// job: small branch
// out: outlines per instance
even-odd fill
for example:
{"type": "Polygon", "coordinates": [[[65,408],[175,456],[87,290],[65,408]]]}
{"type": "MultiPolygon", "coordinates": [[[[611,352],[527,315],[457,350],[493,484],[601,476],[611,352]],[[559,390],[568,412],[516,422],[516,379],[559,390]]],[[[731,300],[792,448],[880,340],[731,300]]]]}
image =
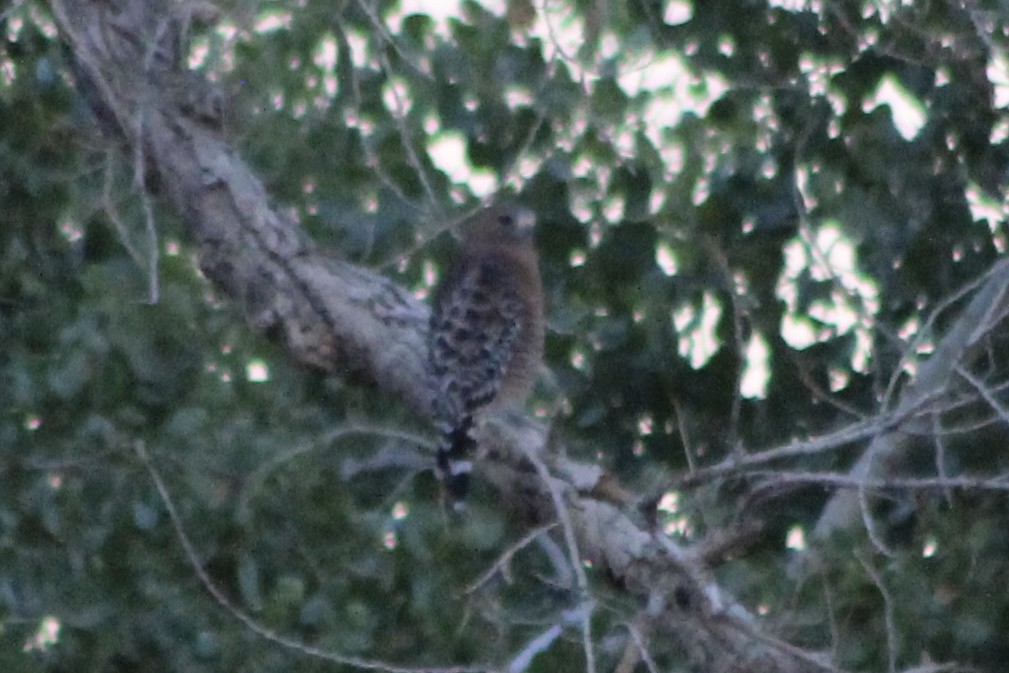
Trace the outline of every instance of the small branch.
{"type": "Polygon", "coordinates": [[[688,487],[730,474],[742,473],[744,469],[773,462],[787,458],[815,455],[844,447],[857,442],[876,437],[908,420],[917,416],[930,399],[921,399],[915,406],[870,418],[864,421],[854,423],[834,432],[784,446],[775,447],[743,456],[733,455],[717,464],[699,469],[674,481],[672,488],[688,487]]]}
{"type": "MultiPolygon", "coordinates": [[[[941,479],[948,479],[949,477],[946,472],[946,444],[940,415],[937,413],[932,415],[932,436],[933,442],[936,448],[935,461],[937,473],[941,479]]],[[[943,494],[948,506],[952,506],[952,490],[949,488],[943,488],[943,494]]]]}
{"type": "MultiPolygon", "coordinates": [[[[883,555],[891,559],[896,558],[896,553],[887,545],[879,531],[872,513],[865,486],[858,486],[857,492],[858,496],[858,501],[861,513],[863,525],[870,541],[876,550],[883,555]]],[[[869,451],[872,451],[871,446],[869,451]]]]}
{"type": "Polygon", "coordinates": [[[976,477],[939,477],[925,478],[901,477],[885,478],[857,477],[850,474],[782,471],[766,470],[757,470],[747,473],[747,477],[767,478],[765,485],[779,486],[785,484],[794,484],[817,485],[845,489],[903,489],[917,491],[943,491],[949,489],[977,491],[1009,492],[1009,475],[988,478],[976,477]]]}
{"type": "Polygon", "coordinates": [[[472,594],[488,582],[499,571],[506,582],[511,583],[510,568],[511,561],[516,554],[530,544],[543,533],[551,530],[557,526],[556,522],[535,528],[529,532],[517,542],[506,549],[498,558],[492,566],[463,590],[463,594],[472,594]]]}
{"type": "Polygon", "coordinates": [[[528,447],[524,447],[527,458],[535,468],[538,475],[548,490],[554,506],[555,512],[561,524],[570,562],[576,578],[578,588],[586,607],[581,612],[581,623],[587,673],[596,673],[594,649],[591,634],[591,601],[589,591],[589,584],[583,568],[575,533],[561,490],[541,460],[528,447]]]}
{"type": "Polygon", "coordinates": [[[585,613],[592,610],[585,605],[562,611],[557,622],[551,625],[537,636],[528,642],[524,648],[509,662],[506,669],[507,673],[522,673],[529,669],[537,655],[547,650],[563,633],[566,626],[583,622],[585,617],[585,613]]]}
{"type": "Polygon", "coordinates": [[[493,671],[492,666],[460,667],[405,667],[382,661],[350,656],[319,648],[281,634],[259,623],[233,603],[213,581],[203,565],[187,533],[169,492],[159,473],[151,461],[143,442],[138,440],[134,445],[135,452],[147,470],[163,503],[179,542],[200,583],[222,609],[253,633],[273,643],[311,657],[359,669],[380,671],[384,673],[481,673],[493,671]]]}
{"type": "Polygon", "coordinates": [[[689,472],[694,473],[697,469],[695,454],[691,444],[687,430],[684,424],[685,420],[688,416],[684,413],[681,402],[678,397],[673,397],[672,401],[677,429],[683,448],[689,472]]]}
{"type": "Polygon", "coordinates": [[[985,401],[998,415],[1002,422],[1009,426],[1009,410],[994,396],[989,387],[982,382],[964,367],[958,364],[954,370],[977,390],[985,401]]]}
{"type": "Polygon", "coordinates": [[[384,53],[379,52],[378,59],[389,82],[389,87],[395,106],[393,117],[399,132],[402,146],[406,153],[408,162],[414,170],[422,185],[429,200],[430,206],[440,219],[444,219],[444,213],[440,210],[439,202],[426,170],[410,137],[410,133],[406,123],[408,116],[405,105],[392,78],[392,67],[384,53]]]}
{"type": "Polygon", "coordinates": [[[251,501],[261,486],[271,474],[285,464],[299,457],[329,445],[345,437],[357,435],[367,435],[398,439],[411,444],[433,448],[430,438],[376,425],[349,424],[330,431],[312,441],[299,444],[287,450],[279,452],[258,466],[245,480],[245,484],[238,498],[237,511],[242,518],[248,515],[251,501]]]}
{"type": "Polygon", "coordinates": [[[865,559],[861,553],[855,553],[857,558],[881,594],[884,604],[884,618],[886,627],[888,662],[888,673],[896,673],[897,646],[897,639],[894,615],[894,605],[893,600],[883,581],[881,574],[865,559]]]}
{"type": "MultiPolygon", "coordinates": [[[[645,641],[648,636],[633,624],[627,624],[628,633],[629,633],[640,658],[644,663],[649,673],[659,673],[659,669],[652,658],[645,641]]],[[[633,671],[633,665],[627,667],[627,671],[633,671]]],[[[619,667],[615,673],[620,673],[619,667]]],[[[632,659],[628,657],[628,663],[632,659]]]]}

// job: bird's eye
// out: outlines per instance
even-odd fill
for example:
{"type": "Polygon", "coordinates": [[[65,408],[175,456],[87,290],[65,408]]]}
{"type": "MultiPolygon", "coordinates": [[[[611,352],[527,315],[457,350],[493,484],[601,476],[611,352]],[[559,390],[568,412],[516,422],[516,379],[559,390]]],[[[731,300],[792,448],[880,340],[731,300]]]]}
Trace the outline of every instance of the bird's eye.
{"type": "Polygon", "coordinates": [[[509,215],[503,215],[498,218],[499,223],[506,228],[510,228],[514,226],[514,222],[513,218],[509,215]]]}

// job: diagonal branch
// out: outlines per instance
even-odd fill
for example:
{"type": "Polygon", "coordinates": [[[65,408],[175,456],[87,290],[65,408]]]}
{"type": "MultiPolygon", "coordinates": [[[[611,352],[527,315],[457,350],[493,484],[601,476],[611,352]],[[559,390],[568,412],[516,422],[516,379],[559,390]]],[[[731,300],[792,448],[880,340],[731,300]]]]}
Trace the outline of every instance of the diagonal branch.
{"type": "MultiPolygon", "coordinates": [[[[77,84],[107,133],[123,145],[127,156],[143,157],[142,187],[161,195],[179,213],[199,251],[200,269],[244,310],[251,327],[280,337],[295,361],[340,376],[377,385],[398,396],[419,415],[429,414],[429,392],[424,349],[428,309],[405,289],[378,274],[322,253],[309,242],[294,220],[273,208],[262,184],[221,135],[219,98],[203,81],[180,69],[180,35],[191,18],[178,3],[167,0],[50,0],[58,28],[73,57],[77,84]]],[[[772,670],[784,673],[834,668],[809,665],[811,656],[757,631],[756,621],[719,587],[701,557],[642,527],[623,510],[601,496],[605,473],[595,465],[579,464],[546,450],[546,429],[525,417],[488,417],[477,429],[482,472],[530,526],[550,524],[562,509],[576,562],[587,561],[614,580],[621,591],[648,607],[648,616],[689,654],[696,669],[720,673],[750,673],[772,670]],[[530,478],[542,463],[550,478],[530,478]]]]}
{"type": "MultiPolygon", "coordinates": [[[[1009,305],[1009,260],[1002,259],[993,266],[971,300],[945,334],[930,357],[920,365],[916,376],[902,391],[899,402],[890,414],[906,418],[906,422],[888,428],[876,435],[849,473],[852,479],[864,483],[890,479],[900,473],[904,456],[914,435],[931,430],[931,423],[925,415],[908,416],[907,411],[920,408],[926,400],[946,396],[951,386],[951,380],[973,364],[984,353],[985,339],[1004,316],[1009,305]]],[[[816,536],[825,538],[835,531],[849,529],[862,518],[861,497],[859,491],[844,490],[838,492],[828,501],[815,528],[816,536]]]]}
{"type": "Polygon", "coordinates": [[[428,308],[404,289],[377,274],[321,253],[306,238],[294,220],[273,208],[260,181],[226,143],[212,117],[216,92],[200,90],[189,73],[171,71],[148,74],[143,67],[146,44],[157,39],[156,23],[147,18],[157,3],[130,2],[113,15],[110,4],[80,0],[53,0],[52,7],[62,36],[74,52],[77,83],[106,129],[132,147],[144,147],[148,190],[160,190],[181,217],[198,248],[201,272],[242,306],[253,328],[280,336],[296,361],[334,374],[381,385],[397,394],[416,412],[427,415],[424,345],[428,308]],[[129,124],[130,119],[144,118],[144,124],[129,124]]]}

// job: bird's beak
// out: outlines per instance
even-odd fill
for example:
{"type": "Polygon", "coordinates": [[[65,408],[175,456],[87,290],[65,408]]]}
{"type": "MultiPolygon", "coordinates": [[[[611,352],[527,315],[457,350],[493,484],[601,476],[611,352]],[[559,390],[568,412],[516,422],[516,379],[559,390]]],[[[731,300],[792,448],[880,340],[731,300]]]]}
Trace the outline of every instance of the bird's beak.
{"type": "Polygon", "coordinates": [[[528,208],[517,206],[513,215],[516,225],[516,230],[521,233],[524,237],[531,237],[534,231],[536,222],[534,213],[528,208]]]}

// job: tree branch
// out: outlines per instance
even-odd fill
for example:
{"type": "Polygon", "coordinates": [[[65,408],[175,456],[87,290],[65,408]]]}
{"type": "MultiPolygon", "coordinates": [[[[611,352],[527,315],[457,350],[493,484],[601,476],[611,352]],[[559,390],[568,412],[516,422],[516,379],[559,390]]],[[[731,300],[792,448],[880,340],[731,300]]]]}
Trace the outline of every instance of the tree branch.
{"type": "MultiPolygon", "coordinates": [[[[263,185],[221,136],[219,99],[204,83],[180,68],[181,30],[192,17],[176,15],[187,7],[165,0],[50,0],[60,33],[74,55],[78,86],[107,132],[125,145],[128,156],[142,157],[143,187],[161,193],[182,218],[199,251],[200,269],[243,308],[252,327],[281,337],[294,360],[330,373],[377,385],[401,397],[412,410],[427,416],[429,395],[424,348],[429,309],[407,291],[374,272],[330,257],[312,246],[294,220],[272,208],[263,185]]],[[[502,500],[533,526],[552,522],[561,511],[580,558],[571,558],[573,564],[589,561],[646,608],[646,616],[678,641],[696,669],[714,673],[799,672],[834,669],[809,654],[761,632],[758,622],[721,590],[700,554],[679,547],[661,534],[643,528],[617,505],[600,497],[605,475],[598,466],[576,463],[546,449],[546,429],[527,418],[499,415],[482,419],[475,428],[482,474],[502,493],[502,500]]],[[[344,659],[345,663],[361,667],[360,660],[344,659]]]]}
{"type": "Polygon", "coordinates": [[[381,275],[321,253],[306,238],[294,220],[272,208],[263,185],[224,140],[214,120],[215,94],[184,71],[145,72],[143,45],[154,43],[165,47],[175,36],[158,40],[157,28],[176,4],[155,2],[98,3],[85,0],[53,0],[52,7],[62,36],[74,54],[78,85],[105,127],[132,147],[144,147],[148,189],[159,189],[182,218],[198,248],[201,271],[243,308],[252,327],[282,337],[291,355],[300,363],[359,381],[377,383],[401,397],[412,410],[427,416],[424,348],[428,309],[422,302],[381,275]],[[144,118],[144,124],[127,124],[127,120],[144,118]],[[115,13],[112,4],[122,5],[115,13]]]}
{"type": "MultiPolygon", "coordinates": [[[[863,484],[889,480],[900,474],[904,456],[913,436],[930,432],[933,422],[928,416],[908,413],[912,410],[920,409],[927,400],[946,397],[951,387],[951,379],[972,365],[984,352],[985,340],[1005,315],[1009,301],[1009,260],[1002,259],[993,266],[969,303],[936,346],[935,350],[918,368],[916,376],[902,391],[899,402],[891,414],[907,421],[889,427],[877,434],[849,473],[850,479],[863,484]]],[[[814,531],[817,537],[826,538],[834,531],[851,529],[862,517],[860,490],[840,490],[830,499],[821,514],[814,531]]]]}

